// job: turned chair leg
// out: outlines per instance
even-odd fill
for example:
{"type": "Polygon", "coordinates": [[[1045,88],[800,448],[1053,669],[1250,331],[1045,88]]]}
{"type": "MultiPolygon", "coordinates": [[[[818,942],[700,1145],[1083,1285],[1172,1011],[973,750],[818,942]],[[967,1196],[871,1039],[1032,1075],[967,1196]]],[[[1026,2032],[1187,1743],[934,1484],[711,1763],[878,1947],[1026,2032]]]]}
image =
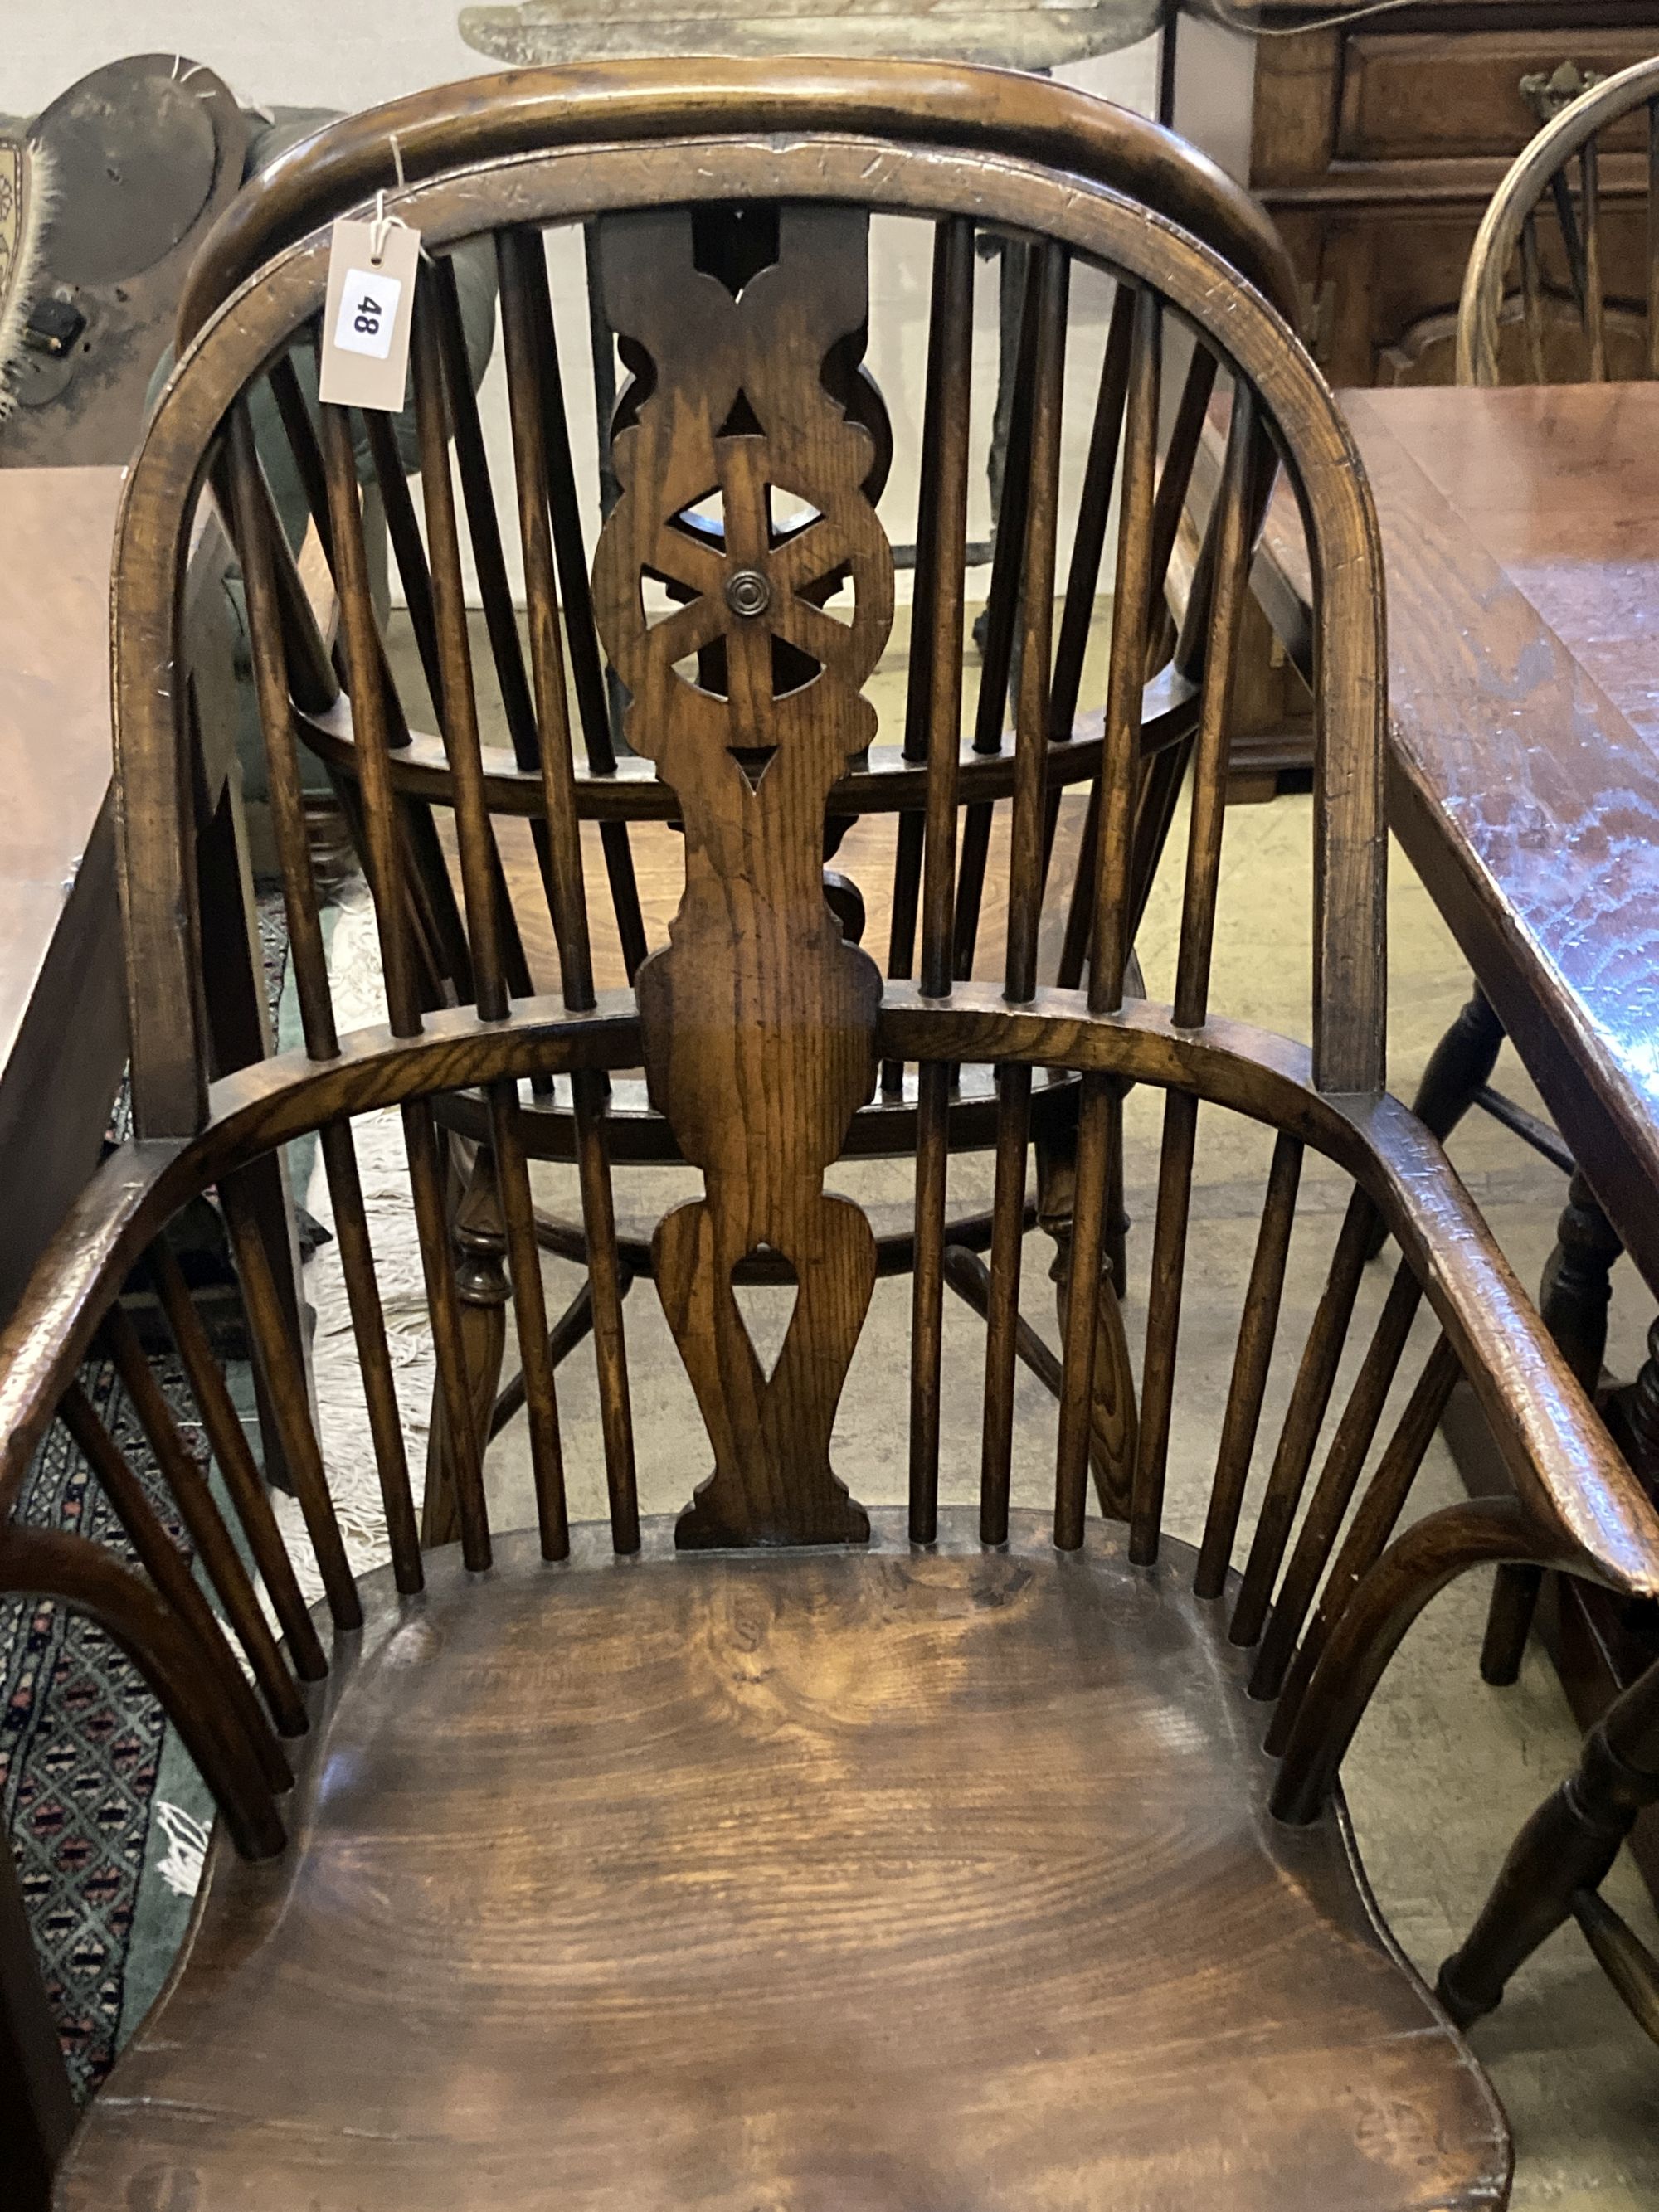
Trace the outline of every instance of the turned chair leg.
{"type": "Polygon", "coordinates": [[[1550,1934],[1574,1916],[1630,2008],[1650,2034],[1659,2016],[1659,1990],[1650,1955],[1596,1893],[1640,1812],[1659,1802],[1659,1667],[1655,1667],[1618,1698],[1586,1738],[1577,1770],[1535,1811],[1516,1839],[1469,1937],[1440,1968],[1437,1993],[1455,2022],[1465,2027],[1498,2005],[1510,1978],[1550,1934]]]}
{"type": "MultiPolygon", "coordinates": [[[[1599,1383],[1606,1347],[1612,1268],[1623,1248],[1581,1170],[1576,1170],[1570,1182],[1567,1202],[1558,1222],[1557,1242],[1540,1281],[1540,1310],[1547,1328],[1583,1387],[1593,1397],[1599,1383]]],[[[1530,1566],[1510,1566],[1498,1570],[1481,1655],[1480,1673],[1489,1683],[1504,1686],[1516,1680],[1541,1586],[1541,1570],[1530,1566]]],[[[1659,1454],[1659,1372],[1656,1372],[1654,1395],[1656,1454],[1659,1454]]]]}
{"type": "MultiPolygon", "coordinates": [[[[493,1152],[479,1146],[452,1227],[468,1393],[464,1418],[470,1421],[480,1458],[489,1441],[503,1360],[510,1285],[504,1263],[507,1244],[493,1152]]],[[[429,1549],[459,1539],[460,1523],[451,1428],[441,1384],[434,1383],[421,1532],[422,1547],[429,1549]]]]}
{"type": "MultiPolygon", "coordinates": [[[[1091,1462],[1101,1510],[1107,1519],[1127,1520],[1137,1443],[1137,1399],[1120,1302],[1125,1261],[1122,1200],[1121,1095],[1113,1097],[1105,1206],[1106,1231],[1100,1276],[1095,1292],[1097,1305],[1092,1391],[1091,1462]]],[[[1038,1224],[1055,1246],[1049,1277],[1055,1285],[1058,1317],[1063,1338],[1071,1285],[1076,1172],[1075,1130],[1069,1127],[1037,1143],[1038,1224]]]]}

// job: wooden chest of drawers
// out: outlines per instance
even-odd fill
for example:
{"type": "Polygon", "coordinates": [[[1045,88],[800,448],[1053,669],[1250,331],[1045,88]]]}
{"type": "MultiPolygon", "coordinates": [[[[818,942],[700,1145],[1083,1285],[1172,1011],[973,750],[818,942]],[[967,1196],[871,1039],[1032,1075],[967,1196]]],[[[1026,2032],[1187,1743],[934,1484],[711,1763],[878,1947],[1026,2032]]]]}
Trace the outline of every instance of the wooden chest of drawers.
{"type": "MultiPolygon", "coordinates": [[[[1304,285],[1304,336],[1335,386],[1448,384],[1453,380],[1457,305],[1468,254],[1483,211],[1511,161],[1552,111],[1548,87],[1615,71],[1659,50],[1659,0],[1420,0],[1382,12],[1350,0],[1181,0],[1173,56],[1173,125],[1263,199],[1284,234],[1304,285]]],[[[1261,797],[1311,772],[1312,741],[1305,693],[1254,611],[1258,647],[1242,670],[1232,755],[1234,797],[1261,797]]],[[[1610,374],[1640,375],[1645,290],[1645,161],[1638,123],[1610,139],[1600,170],[1610,374]]],[[[1553,224],[1540,225],[1549,367],[1559,381],[1579,380],[1588,373],[1583,335],[1553,224]]],[[[1525,380],[1518,356],[1510,368],[1504,342],[1499,359],[1516,380],[1525,380]]]]}
{"type": "MultiPolygon", "coordinates": [[[[1423,0],[1384,13],[1366,12],[1364,0],[1182,0],[1174,54],[1174,125],[1265,200],[1285,236],[1305,286],[1310,343],[1336,385],[1449,382],[1456,311],[1465,263],[1482,210],[1512,158],[1540,125],[1540,88],[1563,66],[1607,75],[1659,50],[1659,0],[1423,0]]],[[[1639,341],[1645,167],[1635,125],[1602,164],[1603,233],[1617,377],[1622,346],[1639,341]]],[[[1565,326],[1571,313],[1563,269],[1556,313],[1565,326]]]]}

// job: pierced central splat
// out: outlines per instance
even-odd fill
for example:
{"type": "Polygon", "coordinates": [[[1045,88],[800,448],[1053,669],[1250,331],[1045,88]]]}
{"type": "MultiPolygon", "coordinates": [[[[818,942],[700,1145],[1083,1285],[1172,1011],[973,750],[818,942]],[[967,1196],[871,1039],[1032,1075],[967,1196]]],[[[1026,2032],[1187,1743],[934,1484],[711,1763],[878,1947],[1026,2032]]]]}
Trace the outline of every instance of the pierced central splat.
{"type": "Polygon", "coordinates": [[[823,1176],[875,1082],[879,971],[843,937],[825,903],[821,871],[824,811],[830,788],[874,735],[875,715],[860,694],[891,627],[893,560],[870,501],[874,444],[825,386],[832,355],[854,367],[868,309],[865,221],[835,209],[781,210],[774,262],[757,268],[751,238],[738,287],[710,272],[708,228],[682,210],[610,218],[599,226],[603,304],[637,378],[619,403],[613,451],[623,493],[603,530],[594,566],[595,617],[629,698],[627,737],[672,786],[684,821],[687,888],[665,950],[645,963],[636,980],[651,1097],[706,1179],[706,1197],[669,1213],[654,1239],[656,1279],[714,1447],[715,1468],[678,1527],[682,1545],[861,1540],[869,1523],[831,1472],[828,1449],[836,1407],[874,1283],[875,1241],[861,1210],[823,1191],[823,1176]],[[764,1247],[793,1270],[799,1295],[775,1368],[763,1371],[732,1293],[732,1268],[764,1247]]]}

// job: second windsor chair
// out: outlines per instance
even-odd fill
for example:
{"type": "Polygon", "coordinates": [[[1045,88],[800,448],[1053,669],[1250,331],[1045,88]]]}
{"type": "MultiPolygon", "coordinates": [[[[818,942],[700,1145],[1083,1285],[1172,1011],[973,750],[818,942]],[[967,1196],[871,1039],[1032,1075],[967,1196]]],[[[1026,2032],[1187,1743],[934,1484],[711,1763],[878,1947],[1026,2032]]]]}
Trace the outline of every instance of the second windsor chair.
{"type": "MultiPolygon", "coordinates": [[[[300,805],[296,730],[314,714],[315,641],[272,526],[248,421],[248,387],[316,316],[325,295],[326,229],[283,246],[185,351],[127,489],[117,550],[114,653],[137,1137],[106,1163],[0,1340],[0,1503],[9,1510],[47,1425],[62,1418],[126,1522],[138,1565],[82,1539],[0,1522],[0,1590],[47,1593],[88,1611],[136,1658],[183,1732],[222,1809],[185,1954],[89,2112],[56,2186],[58,2212],[190,2204],[195,2212],[1499,2205],[1507,2135],[1494,2099],[1449,2025],[1403,1962],[1364,1887],[1335,1790],[1354,1727],[1416,1615],[1457,1573],[1503,1559],[1564,1564],[1635,1594],[1659,1592],[1659,1527],[1431,1139],[1383,1091],[1383,709],[1378,548],[1367,488],[1339,412],[1305,354],[1259,294],[1168,216],[1057,163],[712,73],[695,112],[653,137],[630,132],[627,74],[582,73],[570,94],[616,98],[617,135],[492,139],[493,109],[399,198],[435,264],[462,238],[490,236],[510,331],[543,328],[550,225],[635,218],[663,250],[607,269],[609,301],[647,368],[594,563],[593,605],[632,697],[629,732],[672,792],[686,830],[684,894],[633,992],[595,994],[556,588],[545,374],[514,381],[518,484],[559,957],[558,992],[514,994],[496,891],[453,526],[433,531],[433,586],[474,989],[467,1003],[423,1009],[349,423],[321,422],[388,1027],[340,1033],[300,805]],[[910,684],[927,732],[920,972],[897,980],[842,935],[822,880],[823,824],[841,775],[869,737],[863,687],[891,618],[891,550],[866,494],[869,435],[823,379],[866,306],[856,272],[805,250],[848,205],[900,213],[933,229],[944,309],[933,319],[927,385],[939,521],[910,684]],[[605,1077],[639,1066],[704,1187],[656,1232],[656,1271],[714,1471],[674,1520],[642,1515],[615,1278],[597,1336],[609,1525],[574,1527],[521,1129],[531,1086],[572,1077],[586,1134],[587,1229],[609,1237],[605,1077]],[[236,526],[269,743],[305,1048],[204,1084],[179,688],[178,576],[202,491],[221,491],[236,526]],[[1316,580],[1319,740],[1311,1051],[1213,1013],[1230,698],[1267,433],[1305,514],[1316,580]],[[1037,305],[1031,500],[1012,767],[1015,827],[1000,983],[952,976],[970,356],[965,310],[977,227],[1017,234],[1034,257],[1037,305]],[[1040,1070],[1076,1072],[1080,1085],[1073,1263],[1099,1266],[1112,1088],[1146,1085],[1165,1097],[1128,1524],[1086,1521],[1096,1303],[1068,1303],[1050,1514],[1011,1506],[1016,1314],[1032,1100],[1040,1070]],[[1068,287],[1103,270],[1133,300],[1088,989],[1038,988],[1059,379],[1068,287]],[[1207,605],[1176,996],[1128,998],[1133,845],[1165,331],[1198,343],[1231,398],[1207,605]],[[374,1419],[392,1564],[358,1580],[345,1557],[304,1377],[276,1317],[242,1181],[276,1146],[319,1132],[374,1419]],[[836,1472],[832,1433],[878,1267],[860,1209],[823,1188],[884,1060],[920,1066],[908,1430],[867,1484],[901,1490],[899,1510],[866,1509],[836,1472]],[[537,1528],[491,1529],[444,1207],[436,1103],[459,1086],[486,1100],[498,1163],[536,1473],[537,1528]],[[1273,1133],[1251,1275],[1214,1466],[1184,1468],[1173,1422],[1200,1105],[1273,1133]],[[353,1125],[392,1109],[404,1136],[458,1473],[459,1544],[423,1553],[353,1125]],[[313,1616],[188,1298],[156,1239],[169,1215],[212,1183],[225,1206],[326,1595],[313,1616]],[[981,1427],[972,1467],[940,1450],[946,1144],[951,1068],[997,1068],[997,1174],[981,1427]],[[1252,1485],[1306,1152],[1352,1179],[1263,1485],[1252,1485]],[[118,1302],[145,1252],[283,1639],[157,1393],[118,1302]],[[1499,1439],[1513,1494],[1399,1524],[1446,1395],[1465,1372],[1499,1439]],[[223,1619],[169,1541],[76,1381],[95,1341],[127,1378],[223,1619]],[[700,575],[708,605],[649,621],[641,587],[690,497],[727,489],[728,542],[700,575]],[[776,259],[735,292],[699,261],[697,210],[733,202],[781,209],[776,259]],[[775,1369],[763,1372],[733,1288],[733,1267],[769,1250],[790,1264],[799,1295],[775,1369]],[[1402,1260],[1314,1477],[1374,1218],[1402,1260]],[[817,605],[799,542],[766,531],[769,484],[811,505],[853,584],[848,621],[817,605]],[[1373,1464],[1389,1393],[1420,1311],[1431,1348],[1373,1464]],[[678,649],[703,622],[726,629],[718,683],[678,649]]],[[[441,276],[417,283],[416,403],[444,405],[441,276]]]]}

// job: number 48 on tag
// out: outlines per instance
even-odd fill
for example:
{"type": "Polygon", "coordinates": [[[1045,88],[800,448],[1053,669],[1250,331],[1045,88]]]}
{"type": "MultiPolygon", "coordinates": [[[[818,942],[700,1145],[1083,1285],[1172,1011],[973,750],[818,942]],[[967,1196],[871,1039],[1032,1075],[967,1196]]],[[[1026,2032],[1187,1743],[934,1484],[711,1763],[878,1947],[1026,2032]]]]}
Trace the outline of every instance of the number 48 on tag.
{"type": "Polygon", "coordinates": [[[403,287],[401,283],[381,273],[352,268],[347,275],[343,303],[335,331],[335,344],[343,349],[383,360],[389,356],[403,287]]]}
{"type": "Polygon", "coordinates": [[[386,226],[343,219],[332,227],[319,391],[324,403],[394,412],[403,409],[419,245],[418,233],[400,222],[386,226]]]}

